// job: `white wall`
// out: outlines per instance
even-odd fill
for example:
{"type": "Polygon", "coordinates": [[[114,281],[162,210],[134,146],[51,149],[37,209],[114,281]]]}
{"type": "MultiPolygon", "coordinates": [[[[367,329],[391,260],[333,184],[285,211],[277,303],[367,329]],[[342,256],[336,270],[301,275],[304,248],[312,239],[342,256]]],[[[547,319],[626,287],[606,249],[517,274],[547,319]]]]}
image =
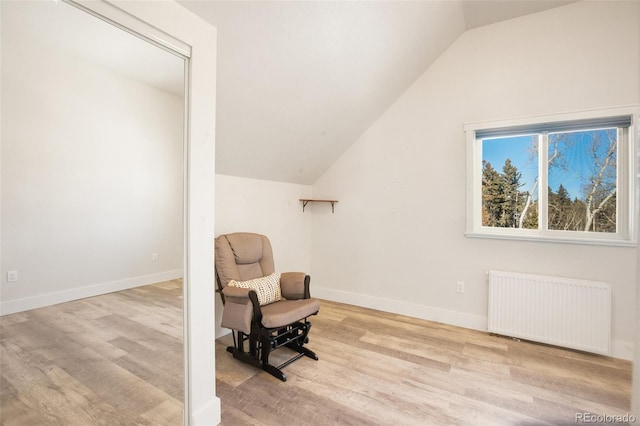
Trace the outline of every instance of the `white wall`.
{"type": "MultiPolygon", "coordinates": [[[[632,389],[631,412],[638,418],[640,418],[640,250],[638,250],[638,257],[637,261],[638,270],[636,292],[636,309],[635,332],[634,352],[632,378],[632,389]]],[[[640,43],[640,31],[638,34],[640,43]]],[[[638,216],[640,220],[640,213],[638,216]]]]}
{"type": "Polygon", "coordinates": [[[634,336],[637,249],[633,248],[474,239],[465,238],[465,146],[464,123],[575,111],[640,103],[638,39],[640,4],[632,2],[579,2],[568,6],[468,31],[461,36],[352,146],[313,186],[314,198],[335,197],[340,201],[335,215],[313,215],[312,273],[316,284],[316,295],[479,329],[486,329],[487,303],[487,269],[508,270],[607,281],[613,285],[613,334],[615,355],[630,358],[634,336]],[[455,293],[458,279],[466,282],[466,293],[455,293]]]}
{"type": "MultiPolygon", "coordinates": [[[[297,271],[311,273],[311,231],[313,214],[307,207],[303,214],[300,198],[309,198],[311,194],[311,186],[229,176],[217,174],[216,178],[215,193],[215,208],[216,236],[234,232],[253,232],[267,235],[272,245],[277,272],[297,271]]],[[[226,334],[230,331],[220,328],[222,309],[220,298],[216,295],[216,338],[226,334]]],[[[313,293],[315,279],[312,275],[311,288],[313,293]]]]}
{"type": "Polygon", "coordinates": [[[1,293],[3,314],[182,276],[183,99],[145,84],[126,78],[66,53],[13,34],[18,24],[5,12],[2,33],[2,149],[1,153],[2,205],[2,236],[1,293]],[[19,282],[7,283],[6,272],[18,270],[19,282]],[[158,260],[152,263],[152,253],[158,253],[158,260]]]}
{"type": "MultiPolygon", "coordinates": [[[[631,412],[638,418],[640,418],[640,249],[638,250],[637,265],[636,288],[636,312],[635,331],[634,354],[633,362],[632,389],[631,412]]],[[[636,36],[636,42],[639,47],[640,45],[640,31],[637,31],[636,36]]],[[[638,211],[637,219],[640,224],[640,211],[638,211]]],[[[640,140],[640,126],[638,129],[638,140],[640,140]]]]}

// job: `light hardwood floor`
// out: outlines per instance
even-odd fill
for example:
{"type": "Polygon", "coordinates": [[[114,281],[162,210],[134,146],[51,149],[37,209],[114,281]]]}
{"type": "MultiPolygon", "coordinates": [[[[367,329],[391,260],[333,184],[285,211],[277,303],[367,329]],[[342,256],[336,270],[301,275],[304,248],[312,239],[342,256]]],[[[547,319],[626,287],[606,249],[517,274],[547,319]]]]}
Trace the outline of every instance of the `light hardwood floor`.
{"type": "MultiPolygon", "coordinates": [[[[313,317],[309,347],[318,353],[320,361],[303,358],[284,369],[288,379],[284,384],[268,374],[233,359],[225,349],[231,336],[220,338],[216,345],[217,392],[222,402],[222,425],[500,425],[575,424],[575,413],[622,415],[628,413],[631,388],[631,362],[504,338],[480,332],[322,300],[320,315],[313,317]]],[[[0,425],[182,425],[182,290],[178,280],[1,317],[0,425]]],[[[273,356],[283,359],[290,355],[280,348],[273,356]]]]}
{"type": "Polygon", "coordinates": [[[180,280],[162,283],[104,295],[0,317],[0,424],[8,426],[65,425],[73,426],[108,425],[181,425],[183,412],[182,286],[180,280]]]}
{"type": "Polygon", "coordinates": [[[287,382],[283,383],[264,372],[259,372],[234,360],[224,349],[229,337],[219,339],[217,347],[217,392],[222,401],[223,425],[500,425],[575,424],[576,413],[623,415],[628,414],[631,389],[631,362],[489,335],[485,333],[322,300],[319,316],[312,318],[309,347],[319,355],[319,362],[304,357],[286,368],[287,382]]]}

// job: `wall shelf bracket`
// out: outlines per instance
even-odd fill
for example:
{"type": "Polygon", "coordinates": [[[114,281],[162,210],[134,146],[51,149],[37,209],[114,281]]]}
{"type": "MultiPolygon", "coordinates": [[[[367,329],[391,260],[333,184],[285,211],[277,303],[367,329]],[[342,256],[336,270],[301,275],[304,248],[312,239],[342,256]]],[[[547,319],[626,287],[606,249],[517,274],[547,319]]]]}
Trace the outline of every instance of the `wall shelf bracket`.
{"type": "Polygon", "coordinates": [[[332,212],[333,215],[334,211],[334,207],[338,200],[330,200],[310,199],[300,199],[298,200],[302,202],[302,211],[304,212],[305,207],[306,207],[309,202],[320,202],[329,203],[331,204],[332,212]]]}

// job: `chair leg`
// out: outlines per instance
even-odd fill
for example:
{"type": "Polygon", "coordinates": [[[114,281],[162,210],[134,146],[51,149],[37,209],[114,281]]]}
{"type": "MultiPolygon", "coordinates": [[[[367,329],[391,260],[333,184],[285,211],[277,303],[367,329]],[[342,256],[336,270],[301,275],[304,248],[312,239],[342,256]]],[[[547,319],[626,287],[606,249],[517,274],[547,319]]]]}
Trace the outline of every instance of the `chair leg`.
{"type": "Polygon", "coordinates": [[[287,344],[286,346],[306,356],[315,360],[319,359],[316,353],[307,348],[303,346],[308,340],[308,335],[311,327],[311,323],[307,322],[301,324],[302,328],[302,332],[298,337],[287,344]]]}
{"type": "Polygon", "coordinates": [[[286,376],[279,368],[267,363],[262,362],[262,369],[278,379],[284,382],[286,382],[286,376]]]}
{"type": "MultiPolygon", "coordinates": [[[[244,351],[244,343],[245,337],[244,333],[237,332],[237,339],[234,333],[234,346],[227,347],[227,351],[231,353],[234,358],[251,365],[260,368],[262,363],[254,356],[244,351]]],[[[250,347],[253,347],[252,343],[250,338],[250,347]]]]}
{"type": "Polygon", "coordinates": [[[308,340],[311,323],[306,321],[293,324],[276,332],[277,336],[273,336],[271,332],[265,329],[253,332],[249,335],[239,332],[233,332],[234,341],[234,345],[227,347],[227,351],[233,354],[234,358],[263,370],[282,381],[286,382],[286,376],[281,369],[303,356],[318,360],[318,357],[316,353],[303,346],[308,340]],[[281,346],[285,346],[298,352],[298,355],[291,358],[279,366],[275,366],[269,363],[269,356],[273,348],[277,348],[281,346]],[[244,340],[249,340],[249,352],[245,352],[244,340]]]}
{"type": "Polygon", "coordinates": [[[243,351],[243,333],[232,330],[231,332],[233,339],[233,346],[229,346],[226,348],[227,352],[233,353],[237,351],[243,351]]]}
{"type": "Polygon", "coordinates": [[[266,333],[261,336],[261,355],[262,369],[277,378],[284,382],[286,381],[286,375],[277,367],[269,364],[269,357],[271,350],[271,341],[269,333],[266,333]]]}

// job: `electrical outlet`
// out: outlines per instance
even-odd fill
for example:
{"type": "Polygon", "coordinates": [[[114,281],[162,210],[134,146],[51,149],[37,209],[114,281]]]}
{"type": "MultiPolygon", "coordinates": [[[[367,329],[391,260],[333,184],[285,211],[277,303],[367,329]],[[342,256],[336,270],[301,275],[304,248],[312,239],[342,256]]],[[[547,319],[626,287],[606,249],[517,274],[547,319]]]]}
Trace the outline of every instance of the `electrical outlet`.
{"type": "Polygon", "coordinates": [[[17,282],[18,280],[18,272],[16,271],[8,271],[7,274],[7,282],[11,283],[12,282],[17,282]]]}
{"type": "Polygon", "coordinates": [[[464,293],[464,285],[465,285],[463,281],[459,281],[458,280],[456,289],[457,293],[464,293]]]}
{"type": "Polygon", "coordinates": [[[158,253],[153,253],[152,256],[152,261],[154,262],[158,261],[158,253]]]}

